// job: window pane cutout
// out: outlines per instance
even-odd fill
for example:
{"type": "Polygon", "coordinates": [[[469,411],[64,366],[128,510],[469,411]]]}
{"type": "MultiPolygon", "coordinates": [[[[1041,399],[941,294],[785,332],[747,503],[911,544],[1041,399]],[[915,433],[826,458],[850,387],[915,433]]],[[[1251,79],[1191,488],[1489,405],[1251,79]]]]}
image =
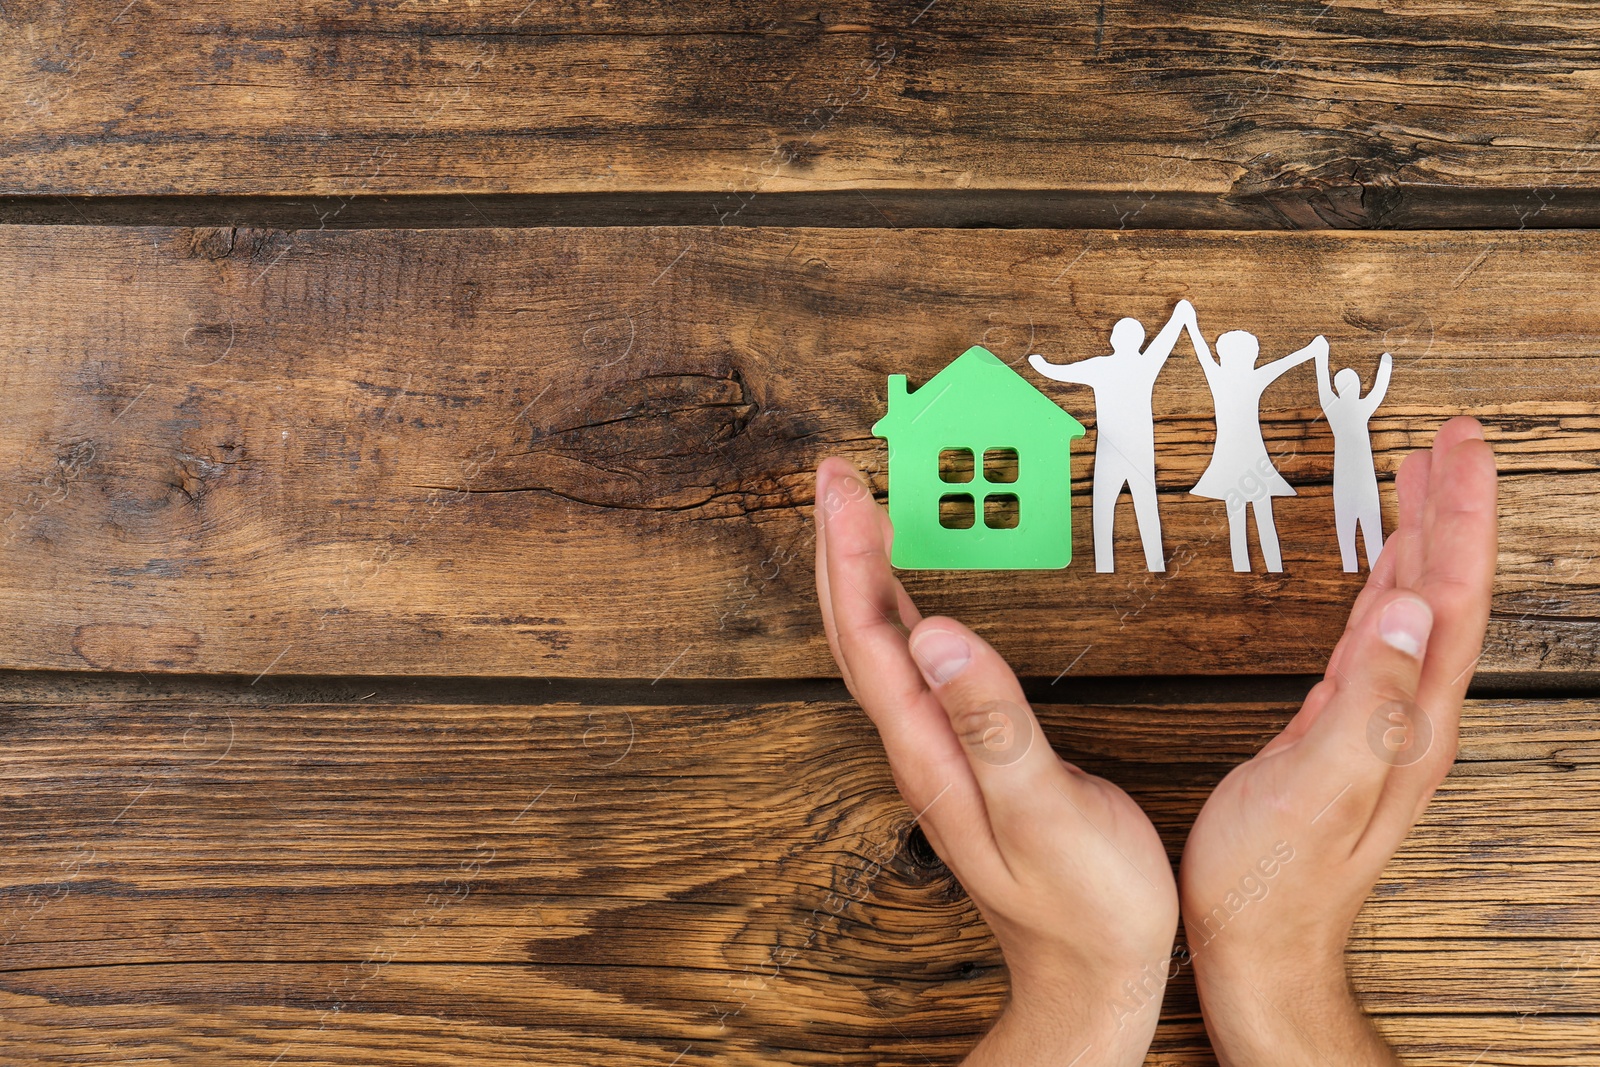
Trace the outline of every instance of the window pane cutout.
{"type": "Polygon", "coordinates": [[[939,521],[941,526],[947,529],[966,530],[971,529],[975,524],[975,509],[974,498],[969,494],[949,494],[942,497],[939,502],[939,521]]]}
{"type": "Polygon", "coordinates": [[[946,448],[939,453],[939,476],[942,481],[952,483],[967,483],[973,480],[975,472],[974,453],[970,448],[946,448]]]}
{"type": "Polygon", "coordinates": [[[1019,474],[1019,463],[1017,450],[1013,448],[990,448],[984,452],[984,478],[987,482],[1004,484],[1017,482],[1019,474]]]}
{"type": "Polygon", "coordinates": [[[1012,530],[1018,527],[1020,520],[1020,508],[1018,495],[1010,494],[991,494],[984,499],[984,522],[989,529],[1012,530]]]}

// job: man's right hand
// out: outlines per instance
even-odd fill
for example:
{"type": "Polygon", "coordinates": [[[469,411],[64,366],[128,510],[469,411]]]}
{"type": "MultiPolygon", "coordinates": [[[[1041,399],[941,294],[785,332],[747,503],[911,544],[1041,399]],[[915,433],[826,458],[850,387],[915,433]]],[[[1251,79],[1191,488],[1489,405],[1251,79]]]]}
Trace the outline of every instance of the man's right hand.
{"type": "Polygon", "coordinates": [[[1180,870],[1183,914],[1207,1028],[1220,1058],[1227,1067],[1371,1067],[1394,1064],[1393,1055],[1370,1026],[1349,992],[1344,965],[1344,946],[1359,909],[1454,761],[1461,706],[1484,638],[1496,559],[1496,479],[1493,456],[1475,419],[1457,417],[1440,428],[1431,451],[1408,456],[1397,477],[1401,519],[1357,601],[1324,678],[1282,733],[1225,778],[1206,803],[1190,834],[1180,870]]]}

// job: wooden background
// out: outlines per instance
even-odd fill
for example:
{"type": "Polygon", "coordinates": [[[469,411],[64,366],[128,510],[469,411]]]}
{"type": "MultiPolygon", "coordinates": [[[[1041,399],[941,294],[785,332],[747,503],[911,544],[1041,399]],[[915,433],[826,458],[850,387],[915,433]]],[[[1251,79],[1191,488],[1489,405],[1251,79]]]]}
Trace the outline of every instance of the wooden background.
{"type": "MultiPolygon", "coordinates": [[[[1599,568],[1594,531],[1600,476],[1600,37],[1591,11],[1557,3],[987,3],[311,3],[7,0],[0,10],[0,676],[0,1061],[22,1064],[955,1064],[994,1017],[1007,988],[1001,958],[970,902],[910,823],[869,726],[836,681],[812,598],[811,471],[825,454],[849,455],[884,489],[882,442],[870,437],[889,372],[924,380],[972,343],[1014,364],[1098,355],[1121,314],[1155,327],[1187,296],[1207,334],[1251,328],[1270,357],[1326,334],[1336,361],[1370,377],[1383,350],[1395,354],[1394,383],[1371,428],[1385,494],[1397,463],[1453,413],[1482,418],[1503,470],[1502,555],[1493,615],[1456,770],[1363,911],[1350,959],[1355,986],[1410,1064],[1587,1065],[1600,1057],[1599,568]]],[[[1210,455],[1212,399],[1183,349],[1157,385],[1158,467],[1170,572],[1144,573],[1127,504],[1118,518],[1119,574],[1093,573],[1087,498],[1094,413],[1087,390],[1035,380],[1091,428],[1076,467],[1076,565],[1062,572],[908,575],[919,602],[974,624],[1016,664],[1059,752],[1130,789],[1174,853],[1211,785],[1283,725],[1323,664],[1361,577],[1341,573],[1331,521],[1331,442],[1308,368],[1279,380],[1262,405],[1266,441],[1298,496],[1277,502],[1286,572],[1233,574],[1221,504],[1187,495],[1210,455]]],[[[1172,983],[1150,1065],[1213,1065],[1187,972],[1172,983]]]]}

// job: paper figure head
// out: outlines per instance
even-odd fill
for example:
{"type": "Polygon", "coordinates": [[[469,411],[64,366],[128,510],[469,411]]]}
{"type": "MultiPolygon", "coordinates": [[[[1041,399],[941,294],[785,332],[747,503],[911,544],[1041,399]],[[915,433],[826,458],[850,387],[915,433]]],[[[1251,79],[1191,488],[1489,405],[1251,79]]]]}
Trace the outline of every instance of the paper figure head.
{"type": "Polygon", "coordinates": [[[1334,375],[1334,388],[1341,399],[1351,399],[1359,396],[1361,383],[1359,373],[1351,368],[1343,368],[1334,375]]]}
{"type": "Polygon", "coordinates": [[[1255,335],[1247,331],[1233,330],[1221,334],[1216,341],[1216,351],[1222,366],[1230,370],[1240,370],[1254,368],[1259,352],[1259,342],[1255,335]]]}
{"type": "Polygon", "coordinates": [[[1111,332],[1111,343],[1114,355],[1136,355],[1140,353],[1145,339],[1145,329],[1138,319],[1130,317],[1123,317],[1116,322],[1111,332]]]}

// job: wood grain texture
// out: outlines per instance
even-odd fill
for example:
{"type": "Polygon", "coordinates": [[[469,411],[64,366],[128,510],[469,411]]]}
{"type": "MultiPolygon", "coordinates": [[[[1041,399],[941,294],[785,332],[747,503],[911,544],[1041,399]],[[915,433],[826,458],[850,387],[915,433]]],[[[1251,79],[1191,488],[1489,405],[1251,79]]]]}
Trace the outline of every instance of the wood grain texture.
{"type": "MultiPolygon", "coordinates": [[[[1008,988],[1003,960],[970,900],[912,825],[866,717],[841,699],[812,599],[812,469],[828,453],[850,456],[884,492],[882,443],[869,437],[890,372],[921,382],[969,344],[1063,360],[1101,353],[1120,314],[1157,324],[1180,296],[1196,301],[1207,335],[1249,327],[1273,356],[1326,333],[1339,367],[1396,355],[1395,383],[1372,428],[1385,495],[1399,459],[1457,411],[1483,418],[1503,469],[1502,559],[1482,671],[1499,690],[1600,684],[1600,245],[1600,197],[1600,17],[1573,3],[1005,2],[315,4],[7,1],[0,8],[0,614],[0,1063],[149,1064],[954,1065],[993,1020],[1008,988]],[[1279,235],[1221,231],[1355,227],[1417,232],[1279,235]]],[[[1142,572],[1130,514],[1118,516],[1119,575],[1093,574],[1088,501],[1094,422],[1088,391],[1033,379],[1091,427],[1074,468],[1076,565],[1064,573],[907,575],[924,609],[960,615],[1022,671],[1059,752],[1126,787],[1151,815],[1174,859],[1208,790],[1287,722],[1301,675],[1320,671],[1360,579],[1339,572],[1330,505],[1331,442],[1307,371],[1267,392],[1265,438],[1298,497],[1278,501],[1286,574],[1232,574],[1221,505],[1187,495],[1211,452],[1211,399],[1195,363],[1180,351],[1155,395],[1167,576],[1142,572]]],[[[1600,1063],[1600,746],[1593,699],[1506,697],[1468,702],[1459,763],[1363,910],[1349,956],[1352,983],[1380,1028],[1417,1067],[1533,1067],[1600,1063]]],[[[1214,1067],[1190,974],[1179,968],[1146,1067],[1214,1067]]]]}
{"type": "MultiPolygon", "coordinates": [[[[892,371],[921,382],[974,342],[1019,365],[1030,350],[1060,361],[1105,352],[1111,322],[1129,312],[1155,327],[1183,295],[1197,303],[1204,331],[1252,327],[1270,356],[1326,333],[1336,358],[1371,373],[1382,350],[1397,357],[1393,385],[1371,428],[1383,478],[1445,418],[1466,411],[1486,421],[1503,470],[1502,562],[1483,671],[1592,673],[1600,668],[1600,570],[1591,529],[1600,445],[1600,255],[1584,232],[1291,234],[672,229],[279,232],[227,230],[13,227],[0,230],[0,608],[30,622],[0,636],[0,666],[86,670],[674,678],[833,677],[812,594],[812,470],[829,452],[850,456],[883,487],[883,443],[869,436],[892,371]]],[[[1308,366],[1273,385],[1262,406],[1268,448],[1299,495],[1276,506],[1287,566],[1283,576],[1231,572],[1223,505],[1187,494],[1210,456],[1212,401],[1192,354],[1179,352],[1157,383],[1158,463],[1169,572],[1143,572],[1126,501],[1119,510],[1119,574],[1091,571],[1087,454],[1076,458],[1075,566],[1062,572],[908,573],[907,585],[928,610],[959,614],[992,639],[1024,675],[1320,673],[1360,579],[1340,572],[1330,505],[1331,443],[1308,366]]],[[[1092,428],[1088,390],[1037,381],[1092,428]]]]}
{"type": "Polygon", "coordinates": [[[1486,213],[1496,226],[1542,225],[1593,217],[1600,203],[1600,161],[1592,102],[1600,56],[1593,13],[1572,5],[1526,0],[1486,8],[1453,0],[1396,5],[1240,3],[866,2],[641,5],[637,4],[326,5],[218,0],[181,5],[141,0],[116,13],[57,0],[13,0],[0,17],[0,191],[36,195],[705,192],[703,222],[737,214],[760,193],[798,190],[1031,189],[1100,194],[1092,222],[1113,226],[1179,218],[1290,226],[1394,225],[1486,213]]]}
{"type": "MultiPolygon", "coordinates": [[[[1007,988],[999,952],[963,891],[911,829],[869,724],[853,706],[831,703],[662,707],[198,703],[182,700],[79,703],[0,703],[0,917],[0,1059],[41,1065],[91,1061],[343,1063],[954,1064],[994,1017],[1007,988]]],[[[1465,717],[1461,761],[1362,913],[1350,968],[1364,1003],[1415,1065],[1574,1064],[1600,1055],[1599,751],[1586,702],[1473,701],[1465,717]]],[[[1209,787],[1287,721],[1293,707],[1277,704],[1040,706],[1048,736],[1063,755],[1124,785],[1152,814],[1174,857],[1209,787]]],[[[1150,1065],[1211,1065],[1187,971],[1174,981],[1150,1065]]]]}

